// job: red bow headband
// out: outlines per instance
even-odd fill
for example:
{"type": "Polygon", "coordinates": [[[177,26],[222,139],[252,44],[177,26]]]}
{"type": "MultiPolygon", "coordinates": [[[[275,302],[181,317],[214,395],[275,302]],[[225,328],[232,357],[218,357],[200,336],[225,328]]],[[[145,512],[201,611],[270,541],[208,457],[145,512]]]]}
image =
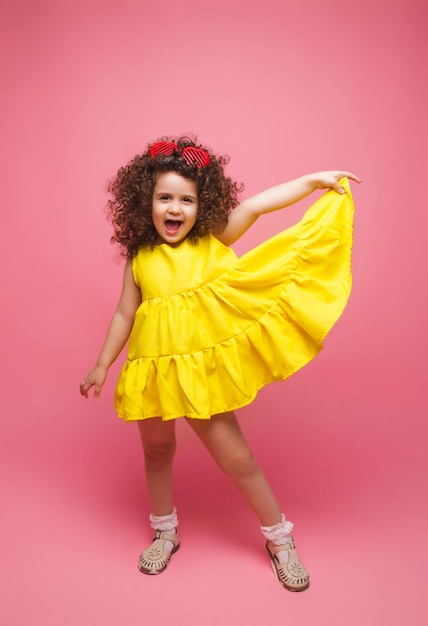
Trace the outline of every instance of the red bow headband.
{"type": "Polygon", "coordinates": [[[210,158],[207,152],[203,149],[190,146],[186,146],[183,150],[176,144],[172,142],[156,142],[150,149],[150,154],[153,159],[159,156],[169,156],[176,150],[180,151],[183,158],[187,165],[197,166],[197,168],[201,168],[205,166],[210,162],[210,158]]]}

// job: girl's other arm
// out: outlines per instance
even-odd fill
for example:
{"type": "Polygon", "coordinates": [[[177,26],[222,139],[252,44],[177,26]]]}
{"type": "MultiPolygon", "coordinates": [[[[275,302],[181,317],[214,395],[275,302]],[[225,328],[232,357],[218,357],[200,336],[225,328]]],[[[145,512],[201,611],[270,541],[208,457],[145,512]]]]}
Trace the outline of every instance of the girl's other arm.
{"type": "Polygon", "coordinates": [[[133,325],[135,313],[138,307],[141,303],[141,293],[134,281],[132,270],[132,261],[128,260],[125,267],[124,272],[122,291],[118,305],[109,327],[104,344],[96,364],[90,371],[80,385],[80,391],[81,395],[88,399],[88,390],[94,385],[94,398],[99,396],[107,375],[108,369],[120,353],[128,339],[133,325]]]}
{"type": "Polygon", "coordinates": [[[305,197],[317,189],[330,188],[334,189],[339,193],[345,192],[339,183],[340,178],[346,177],[360,183],[360,178],[350,172],[335,170],[309,174],[282,184],[270,188],[245,200],[230,213],[227,226],[223,232],[216,237],[226,245],[230,245],[240,238],[257,219],[260,215],[278,210],[293,204],[305,197]]]}

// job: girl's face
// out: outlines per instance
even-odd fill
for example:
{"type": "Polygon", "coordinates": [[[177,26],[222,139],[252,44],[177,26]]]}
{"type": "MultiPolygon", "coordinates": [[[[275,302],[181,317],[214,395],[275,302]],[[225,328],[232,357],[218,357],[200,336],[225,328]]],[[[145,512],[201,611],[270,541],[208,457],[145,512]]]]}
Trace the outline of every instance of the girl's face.
{"type": "Polygon", "coordinates": [[[174,172],[167,172],[158,174],[153,192],[152,211],[152,218],[154,226],[158,234],[158,243],[166,243],[173,246],[181,242],[189,233],[196,222],[198,206],[196,182],[185,178],[174,172]]]}

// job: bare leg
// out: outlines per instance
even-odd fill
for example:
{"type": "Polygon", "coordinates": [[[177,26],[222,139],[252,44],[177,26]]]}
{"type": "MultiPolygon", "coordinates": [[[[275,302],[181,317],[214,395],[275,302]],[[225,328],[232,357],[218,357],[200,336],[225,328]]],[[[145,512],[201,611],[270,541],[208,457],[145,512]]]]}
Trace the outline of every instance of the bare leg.
{"type": "Polygon", "coordinates": [[[173,510],[173,461],[176,449],[175,420],[163,421],[159,417],[138,421],[139,429],[144,451],[145,461],[145,472],[147,488],[153,515],[161,516],[170,514],[173,510]]]}
{"type": "Polygon", "coordinates": [[[187,421],[218,465],[233,482],[238,490],[258,517],[262,526],[270,526],[281,522],[281,513],[275,497],[265,477],[254,458],[244,438],[234,413],[230,412],[214,416],[209,420],[188,419],[187,421]]]}

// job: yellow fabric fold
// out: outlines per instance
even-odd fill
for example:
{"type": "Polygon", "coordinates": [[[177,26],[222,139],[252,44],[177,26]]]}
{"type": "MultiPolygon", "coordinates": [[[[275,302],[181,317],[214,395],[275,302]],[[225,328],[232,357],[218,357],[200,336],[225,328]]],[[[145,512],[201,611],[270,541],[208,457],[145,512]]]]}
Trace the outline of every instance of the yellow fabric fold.
{"type": "Polygon", "coordinates": [[[351,257],[354,207],[348,181],[340,181],[347,194],[328,191],[311,206],[300,222],[251,250],[240,258],[211,235],[194,244],[185,239],[177,249],[163,244],[154,249],[142,248],[133,261],[134,277],[142,292],[143,301],[137,312],[129,342],[128,359],[122,369],[116,390],[115,405],[120,417],[130,421],[160,416],[166,420],[187,416],[193,418],[208,419],[215,414],[239,408],[251,402],[260,388],[272,381],[285,379],[310,361],[321,350],[323,340],[343,311],[351,290],[351,257]]]}

